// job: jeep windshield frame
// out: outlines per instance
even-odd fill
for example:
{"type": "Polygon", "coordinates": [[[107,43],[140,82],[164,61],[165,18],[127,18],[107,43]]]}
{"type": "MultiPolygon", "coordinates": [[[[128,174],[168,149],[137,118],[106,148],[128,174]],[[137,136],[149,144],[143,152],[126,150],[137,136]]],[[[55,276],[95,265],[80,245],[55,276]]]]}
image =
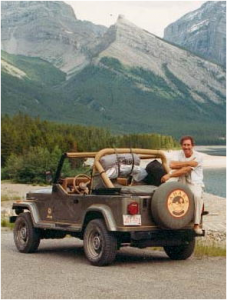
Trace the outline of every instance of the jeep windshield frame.
{"type": "Polygon", "coordinates": [[[62,155],[59,161],[55,175],[53,182],[53,184],[57,184],[60,178],[61,174],[62,168],[64,164],[65,159],[70,158],[95,158],[97,152],[67,152],[63,154],[62,155]]]}

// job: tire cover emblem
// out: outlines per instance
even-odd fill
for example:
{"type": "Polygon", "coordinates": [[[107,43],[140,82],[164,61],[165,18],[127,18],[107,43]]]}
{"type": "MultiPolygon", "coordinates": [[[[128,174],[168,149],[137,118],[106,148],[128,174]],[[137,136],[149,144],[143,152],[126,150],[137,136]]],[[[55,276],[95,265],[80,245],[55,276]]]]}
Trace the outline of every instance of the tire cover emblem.
{"type": "Polygon", "coordinates": [[[173,217],[180,218],[184,216],[187,212],[189,208],[189,200],[188,195],[182,190],[178,189],[173,191],[169,194],[167,201],[167,206],[168,210],[173,217]]]}

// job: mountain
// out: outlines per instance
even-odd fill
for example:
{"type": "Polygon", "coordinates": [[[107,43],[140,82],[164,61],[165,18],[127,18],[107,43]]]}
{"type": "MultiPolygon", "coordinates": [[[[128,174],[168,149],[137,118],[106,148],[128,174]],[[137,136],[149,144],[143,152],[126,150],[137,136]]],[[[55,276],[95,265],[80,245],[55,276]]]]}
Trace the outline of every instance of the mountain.
{"type": "Polygon", "coordinates": [[[53,119],[54,115],[56,119],[55,111],[56,112],[58,106],[60,110],[60,99],[58,102],[58,95],[55,91],[55,87],[64,82],[66,78],[66,74],[61,71],[48,62],[45,61],[38,58],[32,58],[24,56],[18,56],[6,53],[7,52],[2,51],[1,56],[1,99],[2,97],[1,105],[2,113],[12,115],[18,113],[19,111],[34,116],[40,115],[42,118],[53,119]]]}
{"type": "Polygon", "coordinates": [[[45,59],[68,74],[72,73],[81,69],[90,62],[90,56],[89,49],[98,43],[100,38],[107,29],[103,26],[95,25],[90,22],[77,20],[72,8],[63,2],[59,1],[1,1],[1,18],[2,50],[12,54],[18,54],[45,59]]]}
{"type": "Polygon", "coordinates": [[[21,79],[33,81],[48,86],[54,86],[58,85],[66,80],[66,74],[54,66],[50,63],[44,60],[37,58],[20,55],[13,55],[8,53],[4,51],[1,51],[1,60],[2,72],[10,74],[15,77],[21,78],[21,79]]]}
{"type": "MultiPolygon", "coordinates": [[[[11,56],[9,63],[17,69],[16,73],[25,72],[24,76],[16,76],[5,69],[2,70],[2,113],[14,114],[17,110],[33,116],[38,114],[42,119],[54,120],[59,122],[107,127],[116,133],[149,133],[153,132],[171,135],[177,138],[183,134],[193,134],[200,143],[219,143],[225,135],[225,71],[221,66],[200,57],[191,52],[170,43],[136,26],[120,15],[117,22],[113,25],[100,36],[95,43],[90,43],[89,54],[89,61],[78,71],[70,75],[60,72],[57,77],[56,68],[50,69],[51,63],[46,62],[45,66],[50,72],[49,78],[59,77],[59,81],[51,84],[40,78],[29,75],[28,70],[35,68],[34,74],[37,74],[37,65],[33,64],[35,59],[40,67],[44,60],[33,58],[23,57],[26,62],[26,68],[15,62],[23,58],[19,56],[11,56]]],[[[50,37],[48,52],[54,51],[55,44],[50,37]]],[[[7,54],[3,52],[3,62],[7,54]]],[[[41,50],[45,53],[46,47],[41,50]]]]}
{"type": "MultiPolygon", "coordinates": [[[[225,74],[222,68],[178,47],[172,45],[150,33],[140,28],[128,21],[121,15],[116,24],[110,27],[104,36],[103,41],[99,46],[97,56],[93,62],[99,62],[102,57],[112,57],[117,59],[126,66],[133,67],[139,67],[153,72],[155,76],[159,76],[163,78],[170,88],[180,94],[182,93],[178,86],[176,90],[176,84],[173,79],[183,82],[182,91],[188,90],[190,97],[194,100],[195,104],[200,102],[204,104],[206,97],[215,103],[223,103],[223,97],[225,97],[225,74]],[[212,79],[212,85],[209,83],[212,79]]],[[[141,88],[148,88],[141,83],[141,88]]],[[[149,88],[152,92],[152,87],[149,88]]]]}
{"type": "Polygon", "coordinates": [[[226,1],[209,1],[205,3],[198,9],[185,15],[181,18],[175,22],[166,27],[164,33],[164,39],[171,42],[184,47],[203,57],[222,65],[225,66],[226,62],[226,1]]]}
{"type": "Polygon", "coordinates": [[[116,24],[110,27],[103,37],[103,41],[98,46],[94,55],[92,63],[65,83],[61,88],[67,95],[65,99],[67,103],[71,103],[71,116],[77,116],[80,122],[102,126],[108,126],[119,132],[154,132],[167,133],[179,136],[189,131],[194,134],[210,132],[211,137],[225,135],[225,72],[221,66],[203,59],[190,52],[175,46],[159,38],[127,21],[124,17],[120,16],[116,24]],[[76,114],[77,104],[83,107],[85,113],[76,114]],[[83,117],[92,112],[92,117],[85,118],[83,117]]]}

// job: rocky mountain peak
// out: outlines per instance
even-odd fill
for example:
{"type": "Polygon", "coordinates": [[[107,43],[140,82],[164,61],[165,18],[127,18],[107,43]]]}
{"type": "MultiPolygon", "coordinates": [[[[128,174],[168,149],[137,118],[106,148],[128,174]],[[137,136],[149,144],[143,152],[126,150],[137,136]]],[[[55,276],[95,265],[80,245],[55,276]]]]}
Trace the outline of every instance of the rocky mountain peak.
{"type": "Polygon", "coordinates": [[[226,0],[208,0],[206,4],[204,5],[214,5],[218,4],[223,5],[227,5],[226,0]]]}
{"type": "Polygon", "coordinates": [[[118,16],[117,22],[118,21],[119,22],[125,19],[125,15],[121,14],[118,16]]]}
{"type": "Polygon", "coordinates": [[[139,67],[150,71],[156,75],[162,77],[174,89],[169,76],[172,76],[183,82],[187,82],[189,87],[190,85],[191,95],[197,102],[204,102],[204,98],[200,96],[205,94],[214,102],[218,103],[223,102],[222,97],[219,98],[216,91],[219,91],[223,96],[225,93],[225,88],[223,84],[224,76],[222,68],[191,53],[183,49],[173,45],[138,27],[124,18],[119,18],[115,25],[111,26],[106,33],[106,37],[99,50],[96,61],[101,61],[103,57],[111,57],[116,59],[128,67],[139,67]],[[215,87],[210,86],[209,81],[213,78],[215,87]]]}
{"type": "Polygon", "coordinates": [[[181,18],[175,22],[166,27],[164,33],[164,39],[176,44],[184,47],[202,56],[215,62],[220,64],[225,65],[226,55],[226,2],[222,1],[209,1],[204,3],[200,8],[192,12],[188,13],[181,18]]]}
{"type": "Polygon", "coordinates": [[[77,20],[73,10],[70,6],[63,2],[59,1],[1,1],[2,9],[1,13],[2,21],[2,50],[12,54],[20,54],[30,56],[36,56],[48,61],[65,72],[69,74],[83,67],[90,62],[90,56],[89,49],[99,42],[99,38],[107,29],[103,26],[95,25],[89,22],[77,20]]]}
{"type": "MultiPolygon", "coordinates": [[[[108,49],[108,51],[117,45],[127,44],[127,42],[132,43],[132,42],[135,38],[136,41],[138,37],[143,33],[143,29],[140,28],[131,22],[127,20],[125,16],[123,15],[119,15],[115,24],[114,24],[108,28],[103,37],[98,44],[93,47],[92,52],[91,52],[94,57],[98,55],[98,59],[104,55],[105,55],[105,50],[108,49]]],[[[124,46],[122,50],[119,49],[119,55],[120,57],[124,48],[124,46]]],[[[93,61],[97,61],[96,57],[93,61]]]]}
{"type": "Polygon", "coordinates": [[[60,17],[64,17],[76,19],[75,13],[71,7],[63,2],[59,1],[2,1],[1,3],[2,19],[4,22],[6,15],[8,20],[11,14],[12,21],[16,22],[17,21],[21,21],[21,18],[26,19],[26,15],[30,21],[31,19],[31,13],[35,17],[60,17]],[[35,15],[34,10],[36,10],[36,14],[35,15]]]}
{"type": "Polygon", "coordinates": [[[117,30],[130,31],[131,31],[131,29],[138,31],[143,31],[143,29],[139,27],[130,21],[124,16],[126,15],[120,14],[117,19],[116,23],[113,25],[117,30]]]}

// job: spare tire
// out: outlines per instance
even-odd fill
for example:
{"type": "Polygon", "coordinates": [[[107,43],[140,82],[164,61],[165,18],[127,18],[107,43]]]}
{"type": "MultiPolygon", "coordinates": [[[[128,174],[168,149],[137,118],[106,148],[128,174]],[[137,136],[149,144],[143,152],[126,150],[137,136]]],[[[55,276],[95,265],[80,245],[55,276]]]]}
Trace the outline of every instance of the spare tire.
{"type": "Polygon", "coordinates": [[[183,228],[189,224],[192,220],[194,215],[194,198],[192,193],[190,189],[185,185],[181,183],[177,182],[168,182],[161,185],[155,192],[152,199],[151,204],[151,210],[152,216],[156,224],[163,228],[174,229],[179,229],[183,228]]]}

